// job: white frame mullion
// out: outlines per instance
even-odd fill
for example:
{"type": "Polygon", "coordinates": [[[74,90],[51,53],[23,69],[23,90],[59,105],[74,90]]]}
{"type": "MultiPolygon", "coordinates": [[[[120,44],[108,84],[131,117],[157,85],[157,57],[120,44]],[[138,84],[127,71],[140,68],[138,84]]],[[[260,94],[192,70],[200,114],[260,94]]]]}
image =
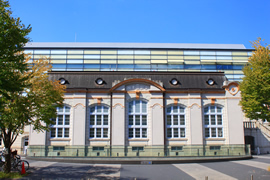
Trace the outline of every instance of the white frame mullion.
{"type": "Polygon", "coordinates": [[[206,138],[222,138],[224,137],[223,130],[223,111],[221,107],[219,108],[221,108],[221,112],[218,112],[217,109],[219,106],[217,105],[211,105],[206,107],[203,109],[207,108],[208,110],[206,113],[204,110],[204,114],[203,116],[204,118],[206,114],[207,115],[209,120],[209,124],[207,125],[206,126],[204,121],[204,126],[205,130],[207,127],[209,130],[209,137],[204,137],[206,138]],[[218,134],[218,128],[222,128],[222,137],[219,137],[218,134]],[[221,115],[221,121],[222,125],[218,125],[218,115],[221,115]],[[215,118],[215,125],[212,125],[211,118],[211,116],[214,116],[215,118]],[[213,137],[212,132],[212,128],[215,128],[216,134],[216,135],[217,136],[213,137]],[[211,112],[211,107],[214,106],[215,108],[215,112],[211,112]]]}

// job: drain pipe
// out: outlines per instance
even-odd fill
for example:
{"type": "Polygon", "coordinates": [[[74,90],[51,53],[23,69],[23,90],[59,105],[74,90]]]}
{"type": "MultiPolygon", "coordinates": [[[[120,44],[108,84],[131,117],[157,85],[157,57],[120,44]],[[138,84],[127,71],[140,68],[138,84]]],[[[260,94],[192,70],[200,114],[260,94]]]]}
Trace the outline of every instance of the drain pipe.
{"type": "Polygon", "coordinates": [[[112,92],[110,92],[110,158],[112,155],[112,92]]]}

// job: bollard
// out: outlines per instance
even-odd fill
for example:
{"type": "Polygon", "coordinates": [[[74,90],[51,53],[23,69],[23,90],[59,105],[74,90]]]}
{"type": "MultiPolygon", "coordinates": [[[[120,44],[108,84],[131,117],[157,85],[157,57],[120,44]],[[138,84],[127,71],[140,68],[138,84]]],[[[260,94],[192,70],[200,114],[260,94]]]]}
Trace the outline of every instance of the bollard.
{"type": "Polygon", "coordinates": [[[205,180],[208,180],[208,176],[205,176],[205,180]]]}
{"type": "Polygon", "coordinates": [[[251,173],[251,180],[253,180],[253,175],[251,173]]]}

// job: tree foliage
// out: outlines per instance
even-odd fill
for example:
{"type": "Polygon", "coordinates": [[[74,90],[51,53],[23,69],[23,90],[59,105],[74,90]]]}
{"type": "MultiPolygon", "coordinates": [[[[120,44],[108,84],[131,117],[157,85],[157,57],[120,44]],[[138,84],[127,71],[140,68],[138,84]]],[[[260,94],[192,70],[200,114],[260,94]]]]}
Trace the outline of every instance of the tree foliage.
{"type": "MultiPolygon", "coordinates": [[[[24,53],[19,53],[24,45],[30,40],[27,36],[31,31],[30,25],[26,27],[23,23],[22,25],[20,18],[13,18],[8,1],[4,0],[0,0],[0,95],[3,96],[9,97],[8,92],[13,91],[20,91],[24,88],[25,84],[24,79],[20,75],[23,71],[27,70],[27,66],[24,62],[24,53]]],[[[2,105],[0,101],[0,106],[2,105]]]]}
{"type": "Polygon", "coordinates": [[[270,54],[269,45],[262,45],[262,41],[259,37],[254,43],[253,41],[253,46],[255,50],[252,55],[249,59],[248,63],[243,69],[244,74],[245,76],[240,84],[240,88],[242,97],[240,103],[245,114],[247,118],[254,119],[260,119],[270,121],[270,108],[269,110],[270,104],[270,54]]]}
{"type": "MultiPolygon", "coordinates": [[[[52,123],[51,118],[56,117],[56,108],[62,105],[63,99],[65,86],[60,84],[59,81],[49,81],[47,72],[50,71],[51,67],[47,60],[42,59],[31,63],[27,63],[29,56],[25,63],[29,65],[30,69],[20,74],[22,79],[25,79],[24,83],[27,84],[23,91],[19,92],[9,92],[9,98],[2,96],[2,103],[6,106],[0,110],[0,126],[1,134],[6,149],[10,149],[10,148],[16,139],[19,134],[23,133],[25,126],[30,125],[37,131],[48,130],[51,123],[52,123]]],[[[8,159],[11,156],[7,155],[6,158],[8,164],[8,159]]],[[[10,169],[8,166],[6,171],[9,173],[10,169]]]]}

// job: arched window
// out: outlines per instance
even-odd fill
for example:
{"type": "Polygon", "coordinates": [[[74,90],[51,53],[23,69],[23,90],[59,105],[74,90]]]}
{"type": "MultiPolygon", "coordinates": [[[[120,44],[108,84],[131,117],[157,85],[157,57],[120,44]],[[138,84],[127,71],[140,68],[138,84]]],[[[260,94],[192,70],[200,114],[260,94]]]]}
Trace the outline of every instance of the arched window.
{"type": "Polygon", "coordinates": [[[129,138],[147,138],[147,102],[140,100],[136,100],[129,102],[128,117],[128,130],[129,138]]]}
{"type": "Polygon", "coordinates": [[[185,113],[185,108],[181,106],[170,106],[172,107],[168,107],[166,112],[167,134],[167,138],[184,138],[186,137],[185,128],[186,130],[185,113]]]}
{"type": "Polygon", "coordinates": [[[109,108],[105,106],[101,106],[97,105],[90,108],[90,138],[108,138],[109,130],[109,108]]]}
{"type": "Polygon", "coordinates": [[[204,119],[205,133],[205,137],[208,138],[219,138],[223,137],[223,123],[222,108],[218,106],[209,106],[204,108],[204,119]]]}
{"type": "Polygon", "coordinates": [[[57,117],[52,119],[53,123],[51,126],[51,138],[69,138],[70,122],[70,107],[66,106],[62,107],[57,107],[56,112],[57,110],[57,117]]]}

